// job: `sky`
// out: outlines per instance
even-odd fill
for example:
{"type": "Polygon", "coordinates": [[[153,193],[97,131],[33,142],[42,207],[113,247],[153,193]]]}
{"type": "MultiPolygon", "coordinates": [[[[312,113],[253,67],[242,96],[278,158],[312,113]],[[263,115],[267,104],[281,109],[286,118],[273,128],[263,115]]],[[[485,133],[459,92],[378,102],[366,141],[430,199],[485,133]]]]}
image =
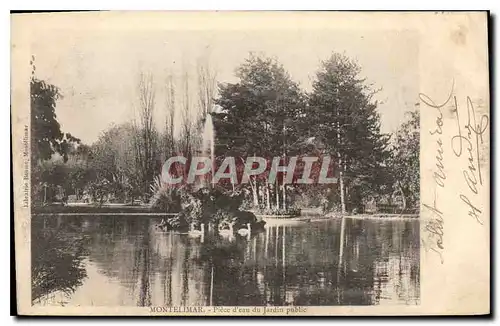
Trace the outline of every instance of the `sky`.
{"type": "Polygon", "coordinates": [[[111,125],[130,121],[137,112],[138,101],[137,92],[138,77],[141,72],[152,73],[155,82],[156,94],[155,121],[160,129],[164,124],[165,82],[169,74],[173,72],[175,85],[179,88],[183,71],[188,71],[193,98],[191,102],[196,103],[196,62],[201,58],[208,60],[210,68],[216,72],[217,82],[236,82],[235,69],[249,56],[249,52],[275,57],[303,89],[311,91],[311,83],[321,61],[328,58],[332,52],[340,52],[357,61],[361,68],[361,76],[376,89],[382,89],[374,96],[380,103],[378,108],[383,132],[394,132],[405,118],[405,112],[413,109],[418,100],[419,85],[418,66],[418,35],[411,31],[315,30],[298,29],[294,30],[210,30],[174,31],[170,30],[144,31],[131,29],[125,30],[73,29],[69,32],[63,29],[52,31],[36,38],[30,46],[36,60],[36,76],[59,87],[63,96],[57,104],[56,113],[63,131],[68,132],[89,144],[97,140],[100,134],[111,125]]]}

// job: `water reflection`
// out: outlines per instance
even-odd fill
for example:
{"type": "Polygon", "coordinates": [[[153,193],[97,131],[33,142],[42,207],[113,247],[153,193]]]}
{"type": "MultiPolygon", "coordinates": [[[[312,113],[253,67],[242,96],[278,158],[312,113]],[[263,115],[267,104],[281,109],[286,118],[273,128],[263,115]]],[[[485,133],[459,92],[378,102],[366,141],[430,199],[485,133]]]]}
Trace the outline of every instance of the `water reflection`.
{"type": "MultiPolygon", "coordinates": [[[[38,303],[44,302],[48,300],[54,301],[53,293],[58,292],[65,294],[66,297],[71,295],[82,283],[87,274],[83,261],[84,257],[87,253],[86,248],[86,237],[79,233],[79,228],[78,221],[71,221],[77,223],[66,223],[61,217],[53,219],[35,220],[33,225],[35,232],[32,233],[31,249],[32,257],[32,267],[31,271],[32,285],[31,297],[33,302],[38,303]]],[[[64,305],[64,300],[59,302],[64,305]]]]}
{"type": "MultiPolygon", "coordinates": [[[[48,245],[65,247],[65,259],[53,262],[57,275],[44,274],[46,278],[62,280],[55,283],[72,283],[72,291],[62,291],[61,286],[46,287],[46,292],[52,292],[53,299],[35,302],[39,304],[55,304],[112,306],[249,305],[355,305],[392,304],[419,304],[419,221],[388,221],[347,219],[315,222],[299,225],[270,227],[250,239],[237,236],[231,240],[208,234],[203,238],[191,238],[187,235],[161,232],[155,226],[159,221],[153,218],[123,217],[99,217],[64,217],[61,223],[56,217],[36,217],[33,226],[33,242],[39,242],[41,235],[57,232],[59,240],[48,245]],[[81,268],[78,273],[67,266],[81,268]],[[64,293],[65,301],[57,299],[64,293]]],[[[48,262],[34,256],[42,251],[33,251],[34,269],[48,262]]],[[[60,251],[52,249],[46,252],[49,256],[60,251]]]]}

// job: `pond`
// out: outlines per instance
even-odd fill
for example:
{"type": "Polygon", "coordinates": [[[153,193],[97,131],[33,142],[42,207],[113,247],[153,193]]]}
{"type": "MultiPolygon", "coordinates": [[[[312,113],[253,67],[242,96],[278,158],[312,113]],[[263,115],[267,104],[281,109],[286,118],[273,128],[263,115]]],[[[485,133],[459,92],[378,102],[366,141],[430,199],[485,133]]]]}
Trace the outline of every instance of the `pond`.
{"type": "Polygon", "coordinates": [[[207,234],[202,238],[160,231],[156,226],[161,220],[157,218],[132,216],[62,216],[34,217],[32,224],[32,296],[34,305],[95,306],[195,306],[218,305],[222,306],[345,305],[420,304],[419,220],[391,220],[355,219],[311,221],[293,225],[269,226],[262,232],[250,237],[221,238],[217,235],[207,234]]]}

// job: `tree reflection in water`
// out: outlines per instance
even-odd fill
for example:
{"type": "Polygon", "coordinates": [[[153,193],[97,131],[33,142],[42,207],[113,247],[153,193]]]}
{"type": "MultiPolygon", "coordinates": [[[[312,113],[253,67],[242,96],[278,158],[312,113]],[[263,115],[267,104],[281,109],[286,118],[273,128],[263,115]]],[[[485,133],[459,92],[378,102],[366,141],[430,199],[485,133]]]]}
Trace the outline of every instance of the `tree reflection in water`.
{"type": "Polygon", "coordinates": [[[82,234],[78,232],[79,220],[67,220],[55,218],[34,218],[32,221],[33,230],[31,238],[31,251],[32,303],[39,303],[48,299],[51,294],[60,292],[69,297],[83,281],[86,276],[86,271],[83,262],[86,252],[84,248],[86,239],[82,234]]]}
{"type": "Polygon", "coordinates": [[[92,293],[96,276],[86,279],[71,304],[87,305],[91,300],[94,305],[168,306],[233,305],[336,305],[419,304],[419,221],[389,221],[345,219],[344,225],[339,221],[317,222],[294,226],[269,226],[265,231],[249,239],[237,236],[230,241],[213,234],[207,234],[204,239],[190,238],[186,235],[160,231],[154,226],[160,221],[153,218],[106,217],[91,217],[84,221],[80,232],[87,235],[88,258],[84,262],[88,269],[98,270],[100,291],[116,294],[105,299],[92,293]],[[342,227],[344,244],[341,251],[340,241],[342,227]]]}

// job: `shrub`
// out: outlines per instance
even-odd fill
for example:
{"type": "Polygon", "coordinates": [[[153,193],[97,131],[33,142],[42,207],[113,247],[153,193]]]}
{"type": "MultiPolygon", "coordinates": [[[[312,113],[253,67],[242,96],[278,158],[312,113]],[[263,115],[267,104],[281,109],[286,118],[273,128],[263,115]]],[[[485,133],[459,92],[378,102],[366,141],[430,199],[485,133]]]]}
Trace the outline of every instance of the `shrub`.
{"type": "Polygon", "coordinates": [[[280,208],[273,207],[275,208],[267,209],[262,209],[258,212],[261,214],[268,215],[285,215],[298,216],[302,213],[300,208],[291,207],[286,209],[287,210],[280,208]]]}
{"type": "Polygon", "coordinates": [[[177,230],[187,229],[189,226],[189,224],[187,220],[185,215],[181,212],[173,216],[169,216],[166,220],[170,228],[177,230]]]}
{"type": "Polygon", "coordinates": [[[248,222],[252,225],[257,222],[257,218],[254,213],[246,211],[238,211],[236,214],[236,219],[234,220],[235,224],[235,228],[238,228],[245,227],[248,222]]]}
{"type": "Polygon", "coordinates": [[[156,211],[168,212],[170,213],[175,212],[179,212],[181,209],[181,201],[179,191],[176,189],[164,189],[153,194],[151,198],[149,203],[151,208],[156,211]]]}
{"type": "Polygon", "coordinates": [[[180,215],[184,217],[188,224],[193,223],[197,224],[202,221],[203,213],[203,205],[201,200],[192,194],[188,192],[183,188],[179,190],[181,193],[180,198],[181,206],[180,215]]]}

